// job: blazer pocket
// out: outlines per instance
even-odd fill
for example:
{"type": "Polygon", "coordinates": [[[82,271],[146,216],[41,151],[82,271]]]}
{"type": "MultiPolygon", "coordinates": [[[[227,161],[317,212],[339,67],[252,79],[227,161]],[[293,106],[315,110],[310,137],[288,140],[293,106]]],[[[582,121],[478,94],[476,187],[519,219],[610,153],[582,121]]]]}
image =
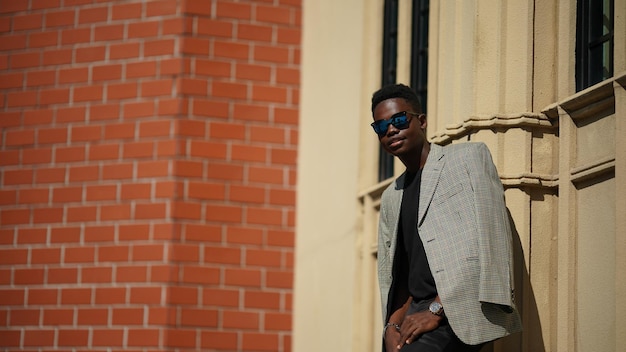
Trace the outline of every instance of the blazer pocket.
{"type": "Polygon", "coordinates": [[[433,203],[435,204],[439,204],[444,202],[448,200],[452,197],[462,192],[464,188],[462,183],[457,183],[453,185],[452,185],[447,189],[441,193],[440,194],[436,194],[433,203]]]}

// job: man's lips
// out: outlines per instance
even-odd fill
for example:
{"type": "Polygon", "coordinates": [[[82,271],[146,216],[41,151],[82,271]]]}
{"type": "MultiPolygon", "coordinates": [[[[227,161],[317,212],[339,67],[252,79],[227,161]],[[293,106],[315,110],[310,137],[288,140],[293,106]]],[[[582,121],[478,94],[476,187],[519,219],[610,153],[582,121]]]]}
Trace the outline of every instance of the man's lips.
{"type": "Polygon", "coordinates": [[[395,137],[395,138],[390,139],[387,144],[389,148],[395,148],[401,145],[404,139],[404,138],[399,137],[395,137]]]}

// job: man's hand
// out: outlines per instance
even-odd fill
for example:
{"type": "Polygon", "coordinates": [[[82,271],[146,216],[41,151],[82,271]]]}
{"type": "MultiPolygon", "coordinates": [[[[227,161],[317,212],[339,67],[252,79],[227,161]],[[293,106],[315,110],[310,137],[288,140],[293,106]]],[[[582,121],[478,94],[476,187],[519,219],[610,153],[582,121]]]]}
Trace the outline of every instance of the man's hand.
{"type": "Polygon", "coordinates": [[[431,331],[437,328],[443,318],[433,314],[427,310],[428,311],[417,312],[406,316],[401,325],[398,343],[396,349],[399,350],[406,344],[410,344],[411,343],[424,333],[431,331]]]}
{"type": "Polygon", "coordinates": [[[384,340],[386,352],[397,352],[397,346],[399,346],[401,341],[400,338],[400,333],[395,327],[391,326],[390,327],[386,329],[385,334],[384,340]]]}

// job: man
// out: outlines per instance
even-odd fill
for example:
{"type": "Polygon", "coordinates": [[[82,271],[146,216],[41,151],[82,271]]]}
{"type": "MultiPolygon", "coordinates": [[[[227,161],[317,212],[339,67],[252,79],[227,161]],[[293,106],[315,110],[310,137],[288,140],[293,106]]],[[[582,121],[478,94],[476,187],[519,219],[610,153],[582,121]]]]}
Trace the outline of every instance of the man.
{"type": "Polygon", "coordinates": [[[382,193],[378,241],[378,272],[385,328],[383,334],[385,352],[478,351],[487,342],[521,330],[521,320],[514,303],[511,241],[512,236],[501,183],[487,147],[481,143],[461,143],[443,147],[428,143],[425,136],[426,121],[416,94],[407,86],[399,84],[384,87],[372,95],[373,127],[384,149],[401,160],[407,170],[382,193]]]}

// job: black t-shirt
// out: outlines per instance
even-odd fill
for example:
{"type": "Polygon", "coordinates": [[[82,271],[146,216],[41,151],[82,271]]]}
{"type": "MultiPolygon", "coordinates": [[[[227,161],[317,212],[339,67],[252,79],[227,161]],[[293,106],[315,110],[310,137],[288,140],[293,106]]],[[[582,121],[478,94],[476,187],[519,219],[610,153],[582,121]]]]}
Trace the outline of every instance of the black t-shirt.
{"type": "Polygon", "coordinates": [[[415,302],[427,300],[432,300],[437,294],[435,282],[431,272],[421,239],[418,233],[417,221],[418,213],[421,178],[421,170],[415,173],[406,173],[403,196],[402,200],[398,238],[398,249],[396,253],[400,256],[397,268],[401,272],[399,276],[406,279],[409,292],[415,302]]]}

